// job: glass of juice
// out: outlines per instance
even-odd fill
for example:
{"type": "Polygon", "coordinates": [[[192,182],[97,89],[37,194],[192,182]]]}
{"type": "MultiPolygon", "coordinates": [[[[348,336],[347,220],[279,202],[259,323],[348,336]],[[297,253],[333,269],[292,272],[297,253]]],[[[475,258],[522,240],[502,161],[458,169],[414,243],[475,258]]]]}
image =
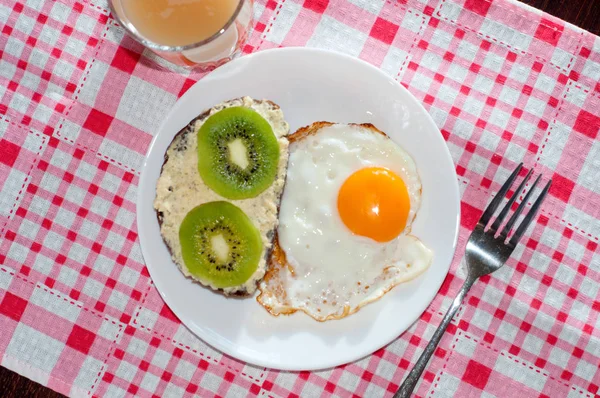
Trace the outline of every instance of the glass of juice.
{"type": "Polygon", "coordinates": [[[109,0],[112,13],[123,28],[136,40],[162,57],[175,64],[189,68],[213,69],[239,55],[246,40],[252,19],[253,0],[109,0]]]}

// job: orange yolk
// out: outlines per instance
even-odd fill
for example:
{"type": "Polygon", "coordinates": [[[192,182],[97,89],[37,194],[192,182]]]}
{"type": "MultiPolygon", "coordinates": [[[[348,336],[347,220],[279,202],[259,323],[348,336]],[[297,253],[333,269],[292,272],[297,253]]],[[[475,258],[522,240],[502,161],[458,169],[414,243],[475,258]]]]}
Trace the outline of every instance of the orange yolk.
{"type": "Polygon", "coordinates": [[[378,167],[370,167],[359,170],[346,179],[339,192],[337,203],[338,211],[344,224],[355,234],[367,237],[379,242],[387,242],[398,236],[405,228],[410,208],[410,200],[405,183],[399,176],[386,168],[378,167]]]}

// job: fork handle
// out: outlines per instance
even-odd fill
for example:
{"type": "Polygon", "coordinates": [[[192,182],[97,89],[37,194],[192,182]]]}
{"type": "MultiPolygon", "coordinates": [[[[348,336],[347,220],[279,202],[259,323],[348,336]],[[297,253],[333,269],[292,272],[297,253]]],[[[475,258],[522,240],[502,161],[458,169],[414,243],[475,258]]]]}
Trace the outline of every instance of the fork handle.
{"type": "Polygon", "coordinates": [[[414,366],[394,396],[394,398],[409,398],[411,395],[419,379],[434,351],[441,339],[456,312],[459,308],[464,298],[477,278],[468,275],[464,283],[437,329],[433,335],[430,341],[414,366]]]}

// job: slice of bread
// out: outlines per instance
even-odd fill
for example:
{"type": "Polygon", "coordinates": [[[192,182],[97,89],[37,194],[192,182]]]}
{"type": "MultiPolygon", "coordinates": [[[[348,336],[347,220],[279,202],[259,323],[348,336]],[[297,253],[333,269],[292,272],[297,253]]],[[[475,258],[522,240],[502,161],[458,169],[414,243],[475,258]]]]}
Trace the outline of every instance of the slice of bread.
{"type": "Polygon", "coordinates": [[[271,101],[263,100],[255,100],[249,97],[244,97],[221,103],[202,113],[176,134],[165,154],[160,176],[157,185],[154,205],[163,239],[169,250],[173,259],[183,274],[212,289],[226,295],[245,296],[254,294],[258,283],[265,274],[278,222],[279,204],[284,186],[288,157],[288,139],[289,127],[279,106],[271,101]],[[257,112],[269,122],[278,141],[280,149],[280,156],[276,179],[269,188],[254,198],[239,200],[229,200],[222,197],[208,187],[202,180],[198,172],[197,133],[199,129],[209,116],[225,108],[242,105],[251,108],[257,112]],[[183,260],[178,233],[182,220],[191,209],[201,204],[225,199],[237,206],[245,212],[259,231],[263,242],[263,252],[257,269],[251,277],[242,285],[220,289],[193,276],[188,270],[183,260]]]}

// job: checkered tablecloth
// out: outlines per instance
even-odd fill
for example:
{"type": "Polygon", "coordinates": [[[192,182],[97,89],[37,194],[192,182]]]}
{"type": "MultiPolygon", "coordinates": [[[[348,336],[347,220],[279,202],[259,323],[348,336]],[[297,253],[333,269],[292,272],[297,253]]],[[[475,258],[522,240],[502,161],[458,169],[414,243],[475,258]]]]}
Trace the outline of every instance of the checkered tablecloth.
{"type": "Polygon", "coordinates": [[[159,124],[180,95],[204,75],[171,67],[128,37],[111,16],[104,0],[0,0],[0,364],[62,393],[73,396],[224,396],[236,397],[391,396],[422,351],[465,278],[461,259],[466,239],[487,202],[518,162],[555,181],[537,220],[504,268],[476,284],[441,342],[416,391],[420,397],[598,397],[600,382],[600,220],[600,39],[555,18],[508,0],[256,0],[254,28],[244,51],[248,53],[281,46],[318,47],[346,53],[373,63],[401,83],[423,103],[440,129],[455,162],[462,196],[462,216],[457,256],[437,297],[417,322],[393,343],[360,361],[323,372],[280,372],[246,365],[209,348],[182,325],[160,298],[145,268],[137,236],[135,198],[145,152],[159,124]]]}

